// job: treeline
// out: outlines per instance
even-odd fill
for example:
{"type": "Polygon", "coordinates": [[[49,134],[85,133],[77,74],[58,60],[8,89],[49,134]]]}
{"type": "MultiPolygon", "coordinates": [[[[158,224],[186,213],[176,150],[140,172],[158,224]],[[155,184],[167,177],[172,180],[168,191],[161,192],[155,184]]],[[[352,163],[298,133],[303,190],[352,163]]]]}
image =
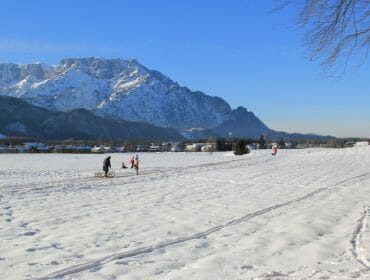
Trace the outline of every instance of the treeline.
{"type": "MultiPolygon", "coordinates": [[[[290,144],[289,148],[304,147],[317,147],[340,148],[348,147],[348,143],[353,142],[367,141],[370,142],[370,139],[366,138],[333,138],[329,140],[309,139],[293,139],[289,141],[281,139],[276,141],[275,139],[269,139],[262,135],[258,139],[240,138],[217,138],[185,140],[177,142],[177,146],[184,148],[186,144],[193,143],[215,143],[218,151],[230,151],[235,150],[235,143],[242,141],[243,145],[252,145],[257,149],[263,149],[270,148],[271,143],[276,143],[281,148],[287,148],[287,144],[290,144]]],[[[106,146],[113,147],[124,146],[133,151],[138,145],[150,145],[151,143],[160,144],[160,141],[153,141],[138,139],[134,140],[120,139],[111,140],[107,139],[85,140],[68,139],[60,140],[44,140],[32,137],[7,137],[0,140],[0,146],[12,146],[21,145],[26,142],[41,142],[50,146],[55,146],[59,145],[64,146],[70,145],[81,146],[106,146]]]]}

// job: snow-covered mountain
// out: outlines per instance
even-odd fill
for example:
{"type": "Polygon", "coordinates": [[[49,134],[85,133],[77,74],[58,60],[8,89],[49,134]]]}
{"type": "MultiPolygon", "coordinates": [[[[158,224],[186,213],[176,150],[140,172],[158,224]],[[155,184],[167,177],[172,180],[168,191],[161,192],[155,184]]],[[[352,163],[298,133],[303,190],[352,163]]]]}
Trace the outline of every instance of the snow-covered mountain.
{"type": "Polygon", "coordinates": [[[78,108],[83,108],[105,117],[133,121],[141,121],[163,127],[170,127],[179,129],[198,128],[208,128],[212,129],[234,120],[242,111],[243,119],[247,118],[254,128],[258,127],[258,133],[269,130],[259,119],[245,109],[232,110],[229,104],[219,97],[212,97],[198,91],[192,91],[178,84],[159,72],[148,69],[134,60],[87,58],[64,59],[57,65],[53,66],[37,63],[24,65],[12,64],[0,64],[0,94],[21,98],[33,104],[56,111],[67,111],[78,108]]]}

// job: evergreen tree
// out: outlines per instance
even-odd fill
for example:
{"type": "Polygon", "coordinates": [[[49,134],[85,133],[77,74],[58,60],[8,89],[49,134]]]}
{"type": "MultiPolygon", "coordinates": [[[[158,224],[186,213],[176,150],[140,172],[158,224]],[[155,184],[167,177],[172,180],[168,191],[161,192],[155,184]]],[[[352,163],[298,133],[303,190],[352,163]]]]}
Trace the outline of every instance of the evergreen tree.
{"type": "Polygon", "coordinates": [[[284,149],[286,148],[286,145],[283,139],[282,139],[278,142],[279,148],[284,149]]]}
{"type": "Polygon", "coordinates": [[[235,155],[239,155],[248,154],[249,152],[249,150],[247,146],[248,142],[244,140],[236,140],[234,144],[234,153],[235,155]]]}
{"type": "Polygon", "coordinates": [[[263,135],[261,135],[258,141],[259,147],[259,149],[266,149],[266,141],[263,135]]]}
{"type": "Polygon", "coordinates": [[[217,139],[216,143],[217,145],[217,150],[220,151],[231,151],[232,149],[232,144],[230,139],[217,139]]]}

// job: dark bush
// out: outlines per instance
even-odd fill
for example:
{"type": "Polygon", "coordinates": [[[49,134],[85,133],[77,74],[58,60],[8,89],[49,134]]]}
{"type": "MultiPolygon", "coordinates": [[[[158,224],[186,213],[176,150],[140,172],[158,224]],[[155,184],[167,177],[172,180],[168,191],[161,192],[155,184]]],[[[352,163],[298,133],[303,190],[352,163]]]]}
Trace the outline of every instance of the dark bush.
{"type": "Polygon", "coordinates": [[[237,140],[234,144],[234,153],[235,155],[239,155],[248,154],[249,152],[249,150],[247,146],[248,142],[244,140],[237,140]]]}

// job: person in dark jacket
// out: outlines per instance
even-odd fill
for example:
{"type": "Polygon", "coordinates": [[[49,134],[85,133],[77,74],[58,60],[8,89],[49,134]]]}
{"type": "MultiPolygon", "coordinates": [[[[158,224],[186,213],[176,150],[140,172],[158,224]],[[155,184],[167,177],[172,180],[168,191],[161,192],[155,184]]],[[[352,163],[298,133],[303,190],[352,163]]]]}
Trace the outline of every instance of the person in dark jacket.
{"type": "Polygon", "coordinates": [[[109,170],[109,168],[111,168],[110,158],[112,157],[108,156],[105,160],[104,158],[103,167],[103,171],[105,172],[105,176],[106,178],[109,170]]]}

